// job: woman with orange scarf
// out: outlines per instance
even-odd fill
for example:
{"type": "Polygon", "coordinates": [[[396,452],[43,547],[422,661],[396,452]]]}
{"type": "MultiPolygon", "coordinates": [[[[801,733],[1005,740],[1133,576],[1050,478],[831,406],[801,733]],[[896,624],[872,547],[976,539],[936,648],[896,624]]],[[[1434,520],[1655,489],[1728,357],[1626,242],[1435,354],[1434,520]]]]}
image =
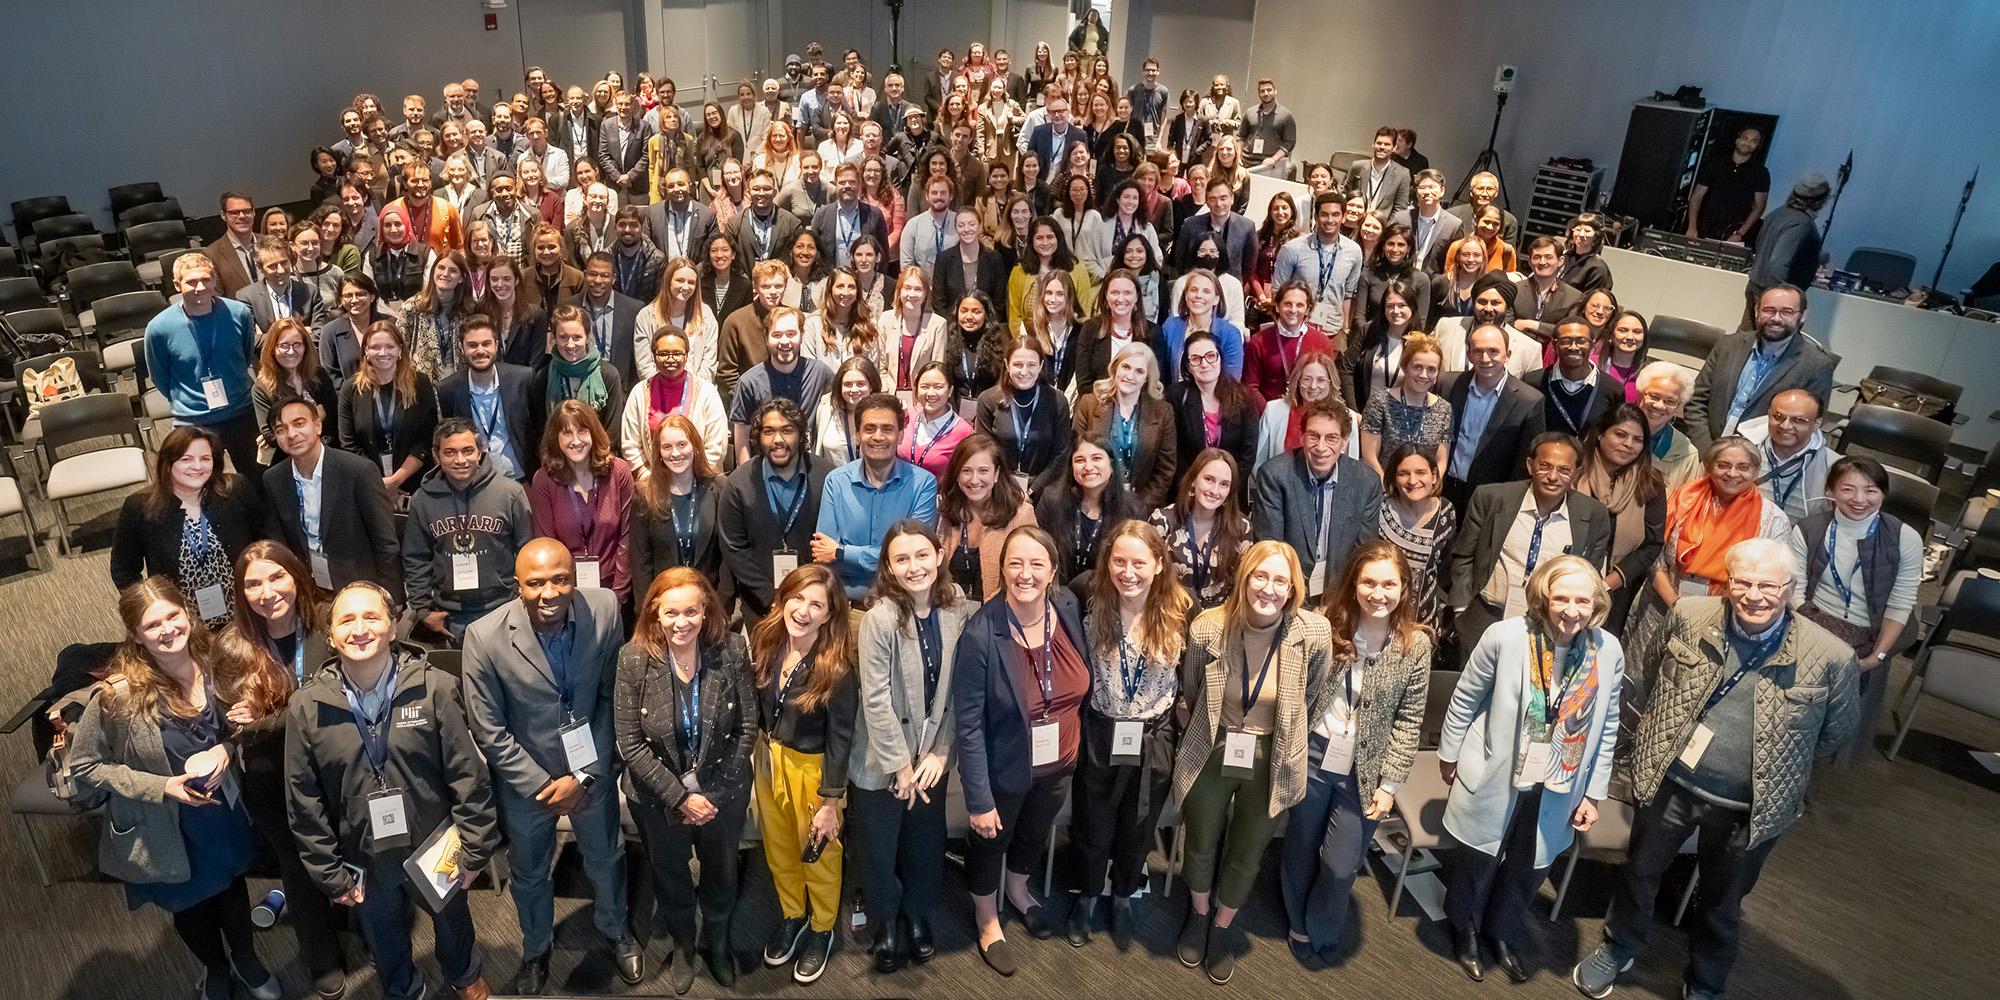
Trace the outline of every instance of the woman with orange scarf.
{"type": "Polygon", "coordinates": [[[1657,663],[1653,654],[1666,635],[1666,622],[1673,606],[1684,596],[1723,596],[1727,591],[1726,553],[1735,543],[1757,537],[1785,541],[1792,528],[1782,508],[1766,499],[1755,485],[1761,470],[1761,450],[1741,436],[1731,435],[1716,439],[1703,454],[1704,475],[1670,492],[1668,499],[1665,544],[1651,579],[1652,584],[1637,597],[1625,638],[1628,660],[1638,667],[1636,678],[1642,693],[1650,690],[1651,668],[1657,663]]]}
{"type": "Polygon", "coordinates": [[[1488,205],[1485,209],[1481,209],[1476,216],[1472,233],[1454,242],[1447,250],[1444,260],[1456,262],[1459,247],[1468,241],[1480,243],[1485,251],[1486,267],[1487,271],[1518,272],[1518,261],[1515,249],[1502,239],[1504,217],[1498,206],[1488,205]]]}

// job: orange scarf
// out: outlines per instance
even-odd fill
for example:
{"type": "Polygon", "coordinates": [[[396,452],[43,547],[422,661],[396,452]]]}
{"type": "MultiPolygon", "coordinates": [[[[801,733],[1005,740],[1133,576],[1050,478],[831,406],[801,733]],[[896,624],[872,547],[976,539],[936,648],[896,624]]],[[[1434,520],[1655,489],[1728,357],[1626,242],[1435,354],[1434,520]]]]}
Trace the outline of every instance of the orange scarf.
{"type": "Polygon", "coordinates": [[[1725,557],[1728,550],[1737,542],[1756,537],[1761,521],[1762,496],[1755,488],[1746,489],[1733,500],[1725,501],[1716,495],[1708,476],[1700,476],[1670,495],[1666,531],[1675,541],[1674,555],[1682,576],[1698,576],[1709,580],[1709,594],[1719,596],[1725,592],[1727,575],[1725,557]]]}

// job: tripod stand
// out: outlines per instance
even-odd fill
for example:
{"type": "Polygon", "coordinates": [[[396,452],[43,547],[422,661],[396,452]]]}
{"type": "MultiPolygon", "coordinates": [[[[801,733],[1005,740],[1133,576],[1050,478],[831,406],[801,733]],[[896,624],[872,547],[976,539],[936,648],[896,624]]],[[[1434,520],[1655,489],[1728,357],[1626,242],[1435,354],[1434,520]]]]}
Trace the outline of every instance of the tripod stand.
{"type": "Polygon", "coordinates": [[[1499,90],[1496,94],[1496,108],[1486,146],[1480,151],[1451,198],[1452,204],[1464,201],[1472,177],[1481,172],[1492,172],[1499,185],[1499,200],[1503,208],[1511,209],[1505,186],[1504,175],[1495,146],[1503,112],[1508,100],[1509,92],[1499,90]]]}

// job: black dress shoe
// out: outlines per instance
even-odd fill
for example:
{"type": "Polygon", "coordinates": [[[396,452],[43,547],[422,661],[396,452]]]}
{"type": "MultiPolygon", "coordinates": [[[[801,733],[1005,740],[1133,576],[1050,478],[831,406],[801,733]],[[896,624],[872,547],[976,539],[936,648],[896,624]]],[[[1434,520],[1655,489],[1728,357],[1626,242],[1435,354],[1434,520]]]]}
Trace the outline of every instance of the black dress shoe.
{"type": "Polygon", "coordinates": [[[1454,959],[1473,981],[1484,981],[1484,970],[1477,936],[1471,932],[1454,927],[1452,931],[1454,959]]]}
{"type": "Polygon", "coordinates": [[[1082,947],[1088,944],[1090,939],[1090,931],[1095,918],[1098,901],[1096,897],[1084,898],[1080,896],[1070,909],[1067,921],[1067,940],[1072,947],[1082,947]]]}
{"type": "Polygon", "coordinates": [[[1316,970],[1319,966],[1318,954],[1313,948],[1310,941],[1302,941],[1287,934],[1287,940],[1288,946],[1292,955],[1299,965],[1308,970],[1316,970]]]}
{"type": "Polygon", "coordinates": [[[1492,951],[1499,967],[1504,971],[1511,982],[1518,984],[1527,982],[1530,977],[1517,952],[1507,944],[1489,937],[1484,942],[1492,951]]]}
{"type": "Polygon", "coordinates": [[[797,955],[800,945],[808,930],[808,923],[805,917],[785,919],[775,928],[764,949],[763,958],[766,965],[774,967],[785,965],[797,955]]]}
{"type": "Polygon", "coordinates": [[[910,958],[919,963],[928,962],[936,953],[936,947],[926,920],[905,917],[898,917],[903,923],[910,958]]]}
{"type": "Polygon", "coordinates": [[[618,976],[625,985],[632,986],[639,984],[644,978],[644,953],[636,939],[627,936],[613,943],[613,954],[618,976]]]}
{"type": "Polygon", "coordinates": [[[549,971],[550,955],[546,954],[524,958],[507,989],[508,994],[527,997],[540,996],[545,992],[549,971]]]}
{"type": "Polygon", "coordinates": [[[874,955],[873,967],[878,974],[891,974],[901,969],[906,960],[906,947],[900,928],[900,918],[885,921],[878,930],[872,948],[874,955]]]}
{"type": "Polygon", "coordinates": [[[1007,940],[1003,938],[994,942],[989,946],[977,946],[983,962],[1003,977],[1012,977],[1017,972],[1017,963],[1007,940]]]}
{"type": "Polygon", "coordinates": [[[693,948],[676,948],[670,957],[669,976],[669,984],[676,995],[684,995],[691,989],[696,977],[696,958],[693,948]]]}
{"type": "Polygon", "coordinates": [[[1133,943],[1136,920],[1132,899],[1128,896],[1114,896],[1111,901],[1108,917],[1109,929],[1115,947],[1121,952],[1129,950],[1133,943]]]}
{"type": "Polygon", "coordinates": [[[1054,928],[1048,918],[1044,906],[1035,903],[1020,913],[1022,923],[1031,936],[1038,940],[1045,940],[1053,936],[1054,928]]]}
{"type": "Polygon", "coordinates": [[[737,979],[735,957],[725,946],[711,946],[705,952],[705,964],[713,981],[719,986],[725,988],[733,987],[737,979]]]}
{"type": "Polygon", "coordinates": [[[1210,933],[1210,914],[1195,912],[1191,906],[1178,939],[1176,949],[1177,958],[1183,966],[1191,969],[1200,967],[1206,954],[1208,937],[1210,933]]]}

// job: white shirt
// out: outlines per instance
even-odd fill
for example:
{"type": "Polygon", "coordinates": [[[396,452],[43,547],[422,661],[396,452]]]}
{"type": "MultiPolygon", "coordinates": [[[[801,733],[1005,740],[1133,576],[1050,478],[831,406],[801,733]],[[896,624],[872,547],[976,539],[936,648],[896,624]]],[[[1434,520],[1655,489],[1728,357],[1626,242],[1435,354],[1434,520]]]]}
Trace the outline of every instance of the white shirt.
{"type": "Polygon", "coordinates": [[[310,476],[301,475],[295,460],[292,464],[292,472],[299,503],[301,524],[311,552],[325,554],[321,534],[322,476],[326,446],[322,441],[310,476]]]}
{"type": "MultiPolygon", "coordinates": [[[[1480,596],[1490,603],[1502,606],[1502,617],[1510,618],[1526,613],[1525,586],[1533,567],[1526,564],[1538,517],[1536,496],[1531,488],[1525,494],[1520,508],[1507,532],[1493,571],[1480,596]]],[[[1536,555],[1536,565],[1566,553],[1573,543],[1566,497],[1564,503],[1543,520],[1540,542],[1536,555]]]]}

